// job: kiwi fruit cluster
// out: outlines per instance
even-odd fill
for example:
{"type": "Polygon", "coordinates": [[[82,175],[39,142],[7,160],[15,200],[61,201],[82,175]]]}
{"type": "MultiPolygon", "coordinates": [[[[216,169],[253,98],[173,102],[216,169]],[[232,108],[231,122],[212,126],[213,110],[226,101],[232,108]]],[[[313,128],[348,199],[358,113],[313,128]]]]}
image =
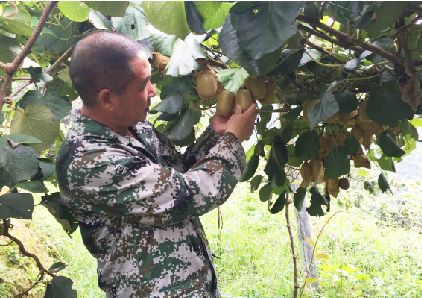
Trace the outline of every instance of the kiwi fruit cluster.
{"type": "Polygon", "coordinates": [[[204,70],[197,73],[196,80],[198,95],[205,100],[210,100],[217,95],[216,114],[225,117],[229,117],[233,112],[235,105],[240,105],[243,112],[248,109],[251,104],[255,102],[255,98],[263,104],[271,104],[275,102],[276,98],[276,84],[267,83],[263,78],[250,76],[245,82],[244,86],[238,90],[236,94],[233,93],[228,90],[219,87],[219,84],[214,73],[210,70],[204,70]]]}

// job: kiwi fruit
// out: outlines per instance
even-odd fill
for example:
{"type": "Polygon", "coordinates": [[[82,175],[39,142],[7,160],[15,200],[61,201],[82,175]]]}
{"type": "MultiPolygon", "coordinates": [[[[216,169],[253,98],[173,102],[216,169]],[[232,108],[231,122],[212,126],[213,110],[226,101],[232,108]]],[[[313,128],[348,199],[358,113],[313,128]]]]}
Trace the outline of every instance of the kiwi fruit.
{"type": "Polygon", "coordinates": [[[249,91],[254,99],[260,99],[265,97],[266,93],[266,84],[264,80],[262,79],[263,78],[250,76],[246,81],[245,84],[246,87],[249,91]]]}
{"type": "Polygon", "coordinates": [[[272,84],[266,84],[266,93],[264,97],[260,99],[259,100],[261,104],[272,104],[275,102],[276,96],[276,85],[272,84]]]}
{"type": "Polygon", "coordinates": [[[246,89],[239,89],[235,96],[235,103],[236,105],[240,105],[243,112],[248,109],[250,105],[254,102],[251,96],[251,93],[246,89]]]}
{"type": "Polygon", "coordinates": [[[213,98],[213,97],[217,95],[217,81],[212,72],[208,70],[204,70],[197,73],[196,80],[197,91],[199,95],[202,99],[209,100],[213,98]]]}
{"type": "Polygon", "coordinates": [[[339,193],[339,184],[337,179],[326,179],[326,189],[328,193],[332,196],[337,197],[339,193]]]}
{"type": "Polygon", "coordinates": [[[348,179],[343,177],[338,180],[339,187],[344,190],[348,190],[350,187],[350,183],[348,179]]]}
{"type": "Polygon", "coordinates": [[[318,183],[323,183],[324,179],[324,171],[323,162],[320,160],[311,160],[310,163],[312,171],[312,176],[311,181],[318,183]]]}
{"type": "Polygon", "coordinates": [[[153,62],[154,66],[158,68],[160,71],[164,70],[168,63],[170,59],[170,58],[158,52],[154,52],[152,53],[153,57],[153,62]]]}
{"type": "Polygon", "coordinates": [[[227,117],[231,115],[234,109],[235,101],[234,103],[235,94],[227,90],[222,90],[220,94],[218,94],[217,99],[216,110],[216,114],[223,117],[227,117]]]}

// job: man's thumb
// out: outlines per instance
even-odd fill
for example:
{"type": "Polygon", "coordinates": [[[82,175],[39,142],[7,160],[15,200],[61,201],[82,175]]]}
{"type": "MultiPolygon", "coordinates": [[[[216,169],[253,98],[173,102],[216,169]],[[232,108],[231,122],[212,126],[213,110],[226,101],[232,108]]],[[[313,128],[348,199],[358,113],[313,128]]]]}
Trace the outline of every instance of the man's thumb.
{"type": "Polygon", "coordinates": [[[234,113],[237,114],[241,114],[242,113],[242,109],[240,105],[238,104],[235,105],[234,113]]]}

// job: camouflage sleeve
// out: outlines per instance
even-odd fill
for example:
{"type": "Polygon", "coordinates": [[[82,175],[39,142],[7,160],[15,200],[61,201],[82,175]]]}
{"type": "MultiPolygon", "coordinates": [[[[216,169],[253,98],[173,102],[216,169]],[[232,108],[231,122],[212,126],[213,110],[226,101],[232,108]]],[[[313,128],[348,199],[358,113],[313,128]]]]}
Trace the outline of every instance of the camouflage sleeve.
{"type": "Polygon", "coordinates": [[[235,136],[229,133],[219,138],[214,147],[210,149],[208,154],[185,173],[179,172],[172,168],[163,167],[153,162],[145,156],[139,155],[134,156],[119,148],[108,148],[87,153],[75,158],[69,167],[67,178],[69,182],[69,204],[71,208],[100,213],[127,217],[141,223],[159,225],[183,220],[190,216],[198,216],[207,212],[226,201],[245,170],[245,156],[243,148],[235,136]]]}

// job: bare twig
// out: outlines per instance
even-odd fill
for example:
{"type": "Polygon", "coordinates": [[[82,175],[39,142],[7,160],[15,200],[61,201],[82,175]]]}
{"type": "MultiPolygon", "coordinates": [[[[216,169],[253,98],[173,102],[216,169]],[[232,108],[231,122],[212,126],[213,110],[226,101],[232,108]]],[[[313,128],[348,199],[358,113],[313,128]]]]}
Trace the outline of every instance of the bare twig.
{"type": "Polygon", "coordinates": [[[289,216],[289,208],[288,208],[291,202],[289,200],[288,194],[286,191],[285,204],[285,214],[286,224],[290,240],[290,243],[293,261],[294,276],[294,286],[293,297],[296,298],[299,287],[298,280],[297,258],[297,256],[295,251],[294,240],[291,228],[289,216]]]}
{"type": "Polygon", "coordinates": [[[311,47],[317,50],[325,55],[330,57],[336,62],[341,64],[346,62],[342,60],[333,55],[332,54],[321,47],[313,43],[308,40],[306,40],[305,43],[311,47]]]}
{"type": "Polygon", "coordinates": [[[45,275],[43,272],[41,272],[36,282],[33,284],[28,288],[17,295],[14,297],[17,298],[26,297],[30,291],[36,287],[43,279],[45,275]]]}
{"type": "MultiPolygon", "coordinates": [[[[316,248],[320,237],[325,228],[331,220],[332,218],[338,214],[344,212],[342,211],[337,211],[328,218],[319,232],[316,238],[315,243],[313,246],[313,247],[310,264],[311,265],[313,262],[316,248]]],[[[310,265],[307,269],[305,279],[300,289],[300,297],[302,297],[304,289],[306,285],[306,280],[308,277],[310,271],[310,265]]]]}
{"type": "Polygon", "coordinates": [[[0,88],[0,111],[4,103],[4,100],[6,96],[12,80],[13,76],[21,64],[24,59],[29,53],[32,47],[38,38],[41,32],[42,28],[43,28],[50,13],[56,5],[58,3],[55,1],[48,3],[42,13],[38,23],[31,36],[19,54],[15,58],[11,63],[3,64],[3,68],[6,72],[6,77],[0,88]]]}
{"type": "Polygon", "coordinates": [[[394,54],[381,48],[369,43],[363,42],[350,36],[349,35],[334,29],[322,23],[318,20],[301,15],[297,16],[298,20],[309,24],[313,26],[317,27],[334,36],[338,39],[351,45],[358,46],[366,50],[370,51],[383,57],[395,64],[401,64],[402,62],[399,56],[397,56],[394,54]]]}
{"type": "Polygon", "coordinates": [[[34,254],[27,251],[21,241],[9,233],[10,221],[11,220],[3,220],[3,231],[1,235],[8,238],[12,241],[18,245],[19,251],[22,255],[32,258],[35,261],[40,273],[47,274],[53,277],[55,276],[55,275],[49,272],[42,264],[39,259],[37,255],[34,254]]]}

